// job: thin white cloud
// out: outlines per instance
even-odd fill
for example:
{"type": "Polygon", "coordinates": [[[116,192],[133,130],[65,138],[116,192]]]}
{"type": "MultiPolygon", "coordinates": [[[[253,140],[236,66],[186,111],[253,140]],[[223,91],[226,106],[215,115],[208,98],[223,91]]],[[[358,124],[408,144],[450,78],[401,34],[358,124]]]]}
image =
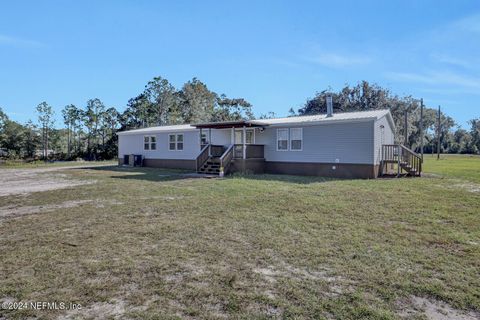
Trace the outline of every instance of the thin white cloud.
{"type": "Polygon", "coordinates": [[[0,45],[8,46],[23,47],[43,47],[46,46],[42,43],[37,41],[14,37],[3,35],[0,34],[0,45]]]}
{"type": "Polygon", "coordinates": [[[422,92],[431,94],[448,96],[455,95],[467,94],[470,95],[480,95],[479,91],[474,89],[458,88],[447,88],[443,87],[439,88],[431,87],[426,88],[419,88],[418,90],[422,92]]]}
{"type": "Polygon", "coordinates": [[[387,78],[397,81],[408,82],[413,82],[427,84],[437,86],[444,86],[452,89],[454,88],[467,89],[471,91],[471,89],[478,90],[478,94],[480,94],[480,78],[472,77],[450,72],[438,71],[432,71],[434,72],[420,73],[413,73],[391,72],[386,74],[387,78]]]}
{"type": "Polygon", "coordinates": [[[476,14],[468,16],[456,21],[453,25],[455,27],[463,31],[471,32],[476,33],[480,33],[480,14],[476,14]]]}
{"type": "Polygon", "coordinates": [[[269,61],[278,65],[286,67],[290,67],[294,68],[295,67],[299,67],[300,65],[298,62],[281,58],[273,58],[269,61]]]}
{"type": "Polygon", "coordinates": [[[432,58],[436,61],[441,63],[468,68],[472,66],[472,63],[466,59],[462,59],[460,58],[454,57],[444,54],[440,54],[434,53],[433,55],[432,53],[432,58]]]}
{"type": "Polygon", "coordinates": [[[420,74],[413,73],[393,72],[389,72],[385,75],[391,80],[394,80],[406,82],[418,82],[428,84],[434,84],[438,83],[435,80],[428,76],[420,74]]]}
{"type": "Polygon", "coordinates": [[[362,56],[346,55],[335,53],[322,53],[314,55],[304,58],[309,62],[329,67],[338,68],[342,68],[367,64],[371,62],[370,58],[362,56]]]}

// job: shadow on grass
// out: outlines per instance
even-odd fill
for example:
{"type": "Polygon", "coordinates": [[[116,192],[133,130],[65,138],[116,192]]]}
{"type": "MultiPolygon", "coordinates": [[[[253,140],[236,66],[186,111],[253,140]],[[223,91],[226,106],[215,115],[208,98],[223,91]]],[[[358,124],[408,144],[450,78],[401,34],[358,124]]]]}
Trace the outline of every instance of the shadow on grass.
{"type": "Polygon", "coordinates": [[[314,176],[306,176],[271,174],[234,174],[229,176],[229,178],[238,179],[245,179],[263,181],[267,181],[286,182],[291,183],[302,184],[321,183],[342,180],[344,179],[324,177],[314,176]]]}
{"type": "MultiPolygon", "coordinates": [[[[112,174],[110,177],[114,179],[131,180],[160,181],[168,181],[198,178],[218,178],[218,176],[197,174],[193,171],[189,170],[145,167],[133,167],[112,165],[114,166],[91,167],[86,169],[92,170],[116,173],[119,174],[112,174]]],[[[234,173],[236,174],[231,174],[222,179],[224,181],[235,179],[242,179],[256,181],[264,181],[281,182],[301,184],[321,183],[342,180],[333,178],[310,176],[281,175],[269,174],[244,174],[234,173]]]]}
{"type": "Polygon", "coordinates": [[[87,169],[91,170],[108,172],[119,173],[109,176],[114,179],[131,180],[160,181],[168,181],[186,179],[195,174],[193,171],[189,170],[176,169],[160,168],[138,167],[134,167],[113,165],[113,166],[92,167],[87,169]]]}

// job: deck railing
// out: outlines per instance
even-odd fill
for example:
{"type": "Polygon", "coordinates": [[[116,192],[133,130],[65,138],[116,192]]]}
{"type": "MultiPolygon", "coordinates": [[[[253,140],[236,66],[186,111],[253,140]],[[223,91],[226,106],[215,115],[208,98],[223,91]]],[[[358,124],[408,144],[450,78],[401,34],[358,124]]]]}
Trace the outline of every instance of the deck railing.
{"type": "Polygon", "coordinates": [[[196,170],[199,171],[199,170],[204,163],[209,159],[209,155],[211,151],[211,146],[210,144],[206,144],[202,149],[199,155],[197,156],[196,161],[196,170]]]}
{"type": "Polygon", "coordinates": [[[223,145],[211,145],[211,149],[210,156],[215,157],[220,157],[224,154],[225,148],[223,145]]]}
{"type": "Polygon", "coordinates": [[[420,176],[422,171],[422,161],[421,156],[416,153],[410,149],[402,145],[398,144],[391,144],[389,145],[382,145],[382,169],[381,167],[382,173],[388,163],[393,164],[397,164],[397,175],[401,175],[402,169],[406,171],[409,175],[420,176]]]}
{"type": "Polygon", "coordinates": [[[401,154],[403,162],[406,165],[408,172],[409,170],[411,174],[420,176],[421,175],[422,167],[422,161],[423,163],[421,156],[405,146],[401,145],[400,146],[401,154]]]}
{"type": "MultiPolygon", "coordinates": [[[[247,159],[254,158],[264,158],[264,145],[254,144],[246,144],[246,157],[247,159]]],[[[243,144],[235,144],[234,147],[234,157],[237,158],[243,158],[243,144]]]]}
{"type": "Polygon", "coordinates": [[[231,162],[232,158],[233,160],[234,152],[234,145],[230,145],[223,154],[220,158],[220,167],[223,168],[224,172],[224,174],[227,174],[229,170],[231,162]]]}

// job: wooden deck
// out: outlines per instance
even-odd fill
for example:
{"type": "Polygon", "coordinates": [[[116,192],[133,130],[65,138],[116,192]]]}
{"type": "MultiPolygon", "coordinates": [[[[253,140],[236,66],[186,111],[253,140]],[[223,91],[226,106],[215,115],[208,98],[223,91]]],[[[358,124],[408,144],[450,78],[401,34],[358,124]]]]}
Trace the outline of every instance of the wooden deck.
{"type": "Polygon", "coordinates": [[[396,177],[405,176],[421,176],[422,170],[422,164],[423,162],[421,156],[405,146],[398,144],[393,144],[389,145],[382,145],[382,151],[379,176],[398,176],[396,177]]]}
{"type": "Polygon", "coordinates": [[[232,169],[232,162],[236,159],[257,159],[261,160],[264,159],[264,145],[252,144],[246,144],[244,149],[244,144],[233,144],[227,147],[219,145],[209,145],[204,145],[199,155],[196,160],[197,171],[198,173],[219,174],[223,169],[223,174],[228,174],[232,169]]]}

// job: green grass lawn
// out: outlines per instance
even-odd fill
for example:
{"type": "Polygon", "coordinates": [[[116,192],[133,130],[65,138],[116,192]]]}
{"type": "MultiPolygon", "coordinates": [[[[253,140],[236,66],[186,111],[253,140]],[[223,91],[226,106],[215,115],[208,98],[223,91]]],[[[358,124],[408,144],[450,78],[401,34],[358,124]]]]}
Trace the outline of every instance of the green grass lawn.
{"type": "Polygon", "coordinates": [[[91,180],[95,183],[64,189],[0,198],[0,207],[52,208],[48,211],[0,220],[0,300],[17,301],[59,301],[80,303],[84,308],[78,313],[50,310],[0,310],[0,317],[21,319],[32,316],[54,319],[61,315],[84,318],[168,319],[187,318],[233,318],[256,319],[279,318],[373,319],[422,318],[421,310],[415,314],[410,298],[417,297],[447,303],[452,309],[480,312],[480,157],[444,156],[442,161],[432,160],[427,154],[424,168],[428,175],[423,178],[360,180],[339,180],[308,177],[266,175],[229,177],[224,179],[185,179],[180,172],[145,168],[133,169],[113,167],[59,171],[72,179],[91,180]],[[67,209],[54,206],[73,202],[67,209]]]}
{"type": "Polygon", "coordinates": [[[439,174],[444,177],[455,179],[460,179],[477,183],[480,183],[480,168],[478,163],[480,163],[480,156],[476,155],[441,155],[440,160],[437,160],[437,155],[424,155],[425,164],[427,173],[429,172],[439,174]]]}
{"type": "Polygon", "coordinates": [[[58,161],[48,162],[37,160],[39,161],[26,162],[16,161],[12,161],[8,160],[6,161],[0,162],[0,169],[4,169],[13,168],[17,169],[26,168],[39,168],[73,166],[79,166],[102,165],[114,165],[119,162],[111,160],[101,161],[58,161]]]}

